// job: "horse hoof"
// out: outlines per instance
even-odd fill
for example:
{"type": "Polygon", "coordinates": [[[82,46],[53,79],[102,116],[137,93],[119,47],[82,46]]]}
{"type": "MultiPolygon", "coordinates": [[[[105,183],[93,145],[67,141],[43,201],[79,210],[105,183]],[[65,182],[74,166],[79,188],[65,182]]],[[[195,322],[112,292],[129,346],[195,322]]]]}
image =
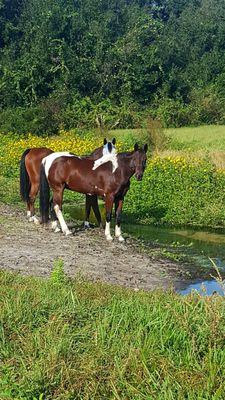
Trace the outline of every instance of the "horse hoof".
{"type": "Polygon", "coordinates": [[[72,231],[68,231],[70,230],[64,232],[66,236],[68,236],[72,234],[72,231]]]}
{"type": "Polygon", "coordinates": [[[106,237],[107,242],[108,241],[113,241],[113,240],[112,236],[108,235],[106,237]]]}
{"type": "Polygon", "coordinates": [[[119,241],[120,242],[124,242],[125,240],[122,236],[118,236],[117,238],[119,241]]]}
{"type": "Polygon", "coordinates": [[[56,227],[54,230],[54,233],[57,233],[61,231],[60,228],[56,227]]]}
{"type": "Polygon", "coordinates": [[[88,221],[84,221],[84,229],[90,229],[90,223],[88,221]]]}
{"type": "Polygon", "coordinates": [[[33,221],[35,225],[40,225],[40,222],[38,218],[34,217],[33,221]]]}

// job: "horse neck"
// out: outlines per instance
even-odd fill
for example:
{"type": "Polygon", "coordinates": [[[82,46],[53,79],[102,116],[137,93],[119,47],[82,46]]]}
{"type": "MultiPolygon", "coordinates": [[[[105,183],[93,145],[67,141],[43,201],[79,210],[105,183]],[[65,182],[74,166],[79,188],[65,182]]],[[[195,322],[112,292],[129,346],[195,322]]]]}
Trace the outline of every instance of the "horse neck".
{"type": "Polygon", "coordinates": [[[135,168],[132,164],[134,153],[134,151],[130,152],[122,153],[119,153],[117,157],[118,161],[119,168],[123,171],[124,176],[128,179],[129,179],[133,176],[135,172],[135,168]]]}
{"type": "Polygon", "coordinates": [[[96,149],[95,148],[94,152],[93,152],[88,156],[86,157],[89,159],[90,159],[94,161],[101,157],[103,153],[103,147],[100,147],[96,149]]]}

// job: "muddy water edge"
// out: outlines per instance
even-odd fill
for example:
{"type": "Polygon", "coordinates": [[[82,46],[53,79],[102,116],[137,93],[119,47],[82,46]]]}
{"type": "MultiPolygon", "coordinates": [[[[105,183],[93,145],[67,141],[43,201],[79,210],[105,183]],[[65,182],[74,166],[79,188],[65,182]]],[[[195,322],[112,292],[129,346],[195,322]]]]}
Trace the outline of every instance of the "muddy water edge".
{"type": "MultiPolygon", "coordinates": [[[[224,296],[224,288],[222,280],[225,278],[225,230],[219,229],[207,230],[193,229],[185,227],[183,228],[147,225],[139,224],[125,217],[122,226],[123,232],[125,236],[135,238],[143,245],[150,249],[151,254],[156,257],[161,255],[175,261],[183,262],[187,271],[183,280],[181,279],[179,283],[175,285],[176,290],[183,295],[187,294],[194,290],[204,295],[219,294],[224,296]],[[187,279],[188,274],[190,279],[187,279]]],[[[71,219],[83,221],[84,217],[84,207],[80,205],[78,206],[71,206],[66,209],[71,219]]],[[[95,221],[93,214],[91,214],[91,221],[94,227],[95,221]]],[[[101,207],[102,215],[104,215],[104,209],[102,204],[101,207]]]]}

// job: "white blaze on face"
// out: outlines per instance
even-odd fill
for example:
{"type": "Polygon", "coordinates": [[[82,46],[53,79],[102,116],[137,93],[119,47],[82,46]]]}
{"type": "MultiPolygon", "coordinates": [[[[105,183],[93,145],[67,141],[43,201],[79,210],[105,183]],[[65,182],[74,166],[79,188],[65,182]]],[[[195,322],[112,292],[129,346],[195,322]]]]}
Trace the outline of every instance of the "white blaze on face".
{"type": "Polygon", "coordinates": [[[117,154],[115,146],[111,143],[112,148],[111,153],[108,148],[108,143],[106,143],[103,147],[103,156],[107,154],[111,154],[114,155],[112,154],[116,155],[117,154]]]}
{"type": "Polygon", "coordinates": [[[42,161],[43,166],[44,164],[46,177],[48,177],[49,171],[53,162],[58,158],[64,156],[71,157],[75,156],[67,152],[55,152],[45,157],[42,161]]]}
{"type": "Polygon", "coordinates": [[[114,173],[115,171],[118,167],[117,154],[115,146],[112,145],[112,150],[113,151],[109,152],[108,147],[108,142],[103,148],[103,156],[94,162],[94,165],[92,169],[93,170],[97,169],[100,166],[105,163],[110,162],[108,161],[112,162],[112,166],[113,166],[112,172],[114,173]]]}

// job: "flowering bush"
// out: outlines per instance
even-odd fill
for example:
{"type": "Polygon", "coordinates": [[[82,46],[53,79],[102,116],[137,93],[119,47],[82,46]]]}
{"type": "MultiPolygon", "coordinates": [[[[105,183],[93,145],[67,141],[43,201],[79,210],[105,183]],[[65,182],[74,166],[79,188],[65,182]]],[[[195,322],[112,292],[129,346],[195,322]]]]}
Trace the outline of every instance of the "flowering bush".
{"type": "MultiPolygon", "coordinates": [[[[88,134],[81,138],[81,137],[70,132],[62,132],[58,137],[49,137],[45,138],[36,136],[30,134],[26,137],[17,137],[16,135],[10,136],[4,136],[0,137],[1,142],[0,151],[0,175],[7,176],[18,176],[19,172],[19,161],[24,151],[29,148],[42,147],[50,148],[54,151],[69,151],[79,155],[83,155],[91,153],[93,150],[102,145],[104,139],[88,134]]],[[[121,144],[117,143],[118,152],[121,148],[121,144]]]]}
{"type": "Polygon", "coordinates": [[[158,156],[149,161],[143,180],[141,183],[132,178],[131,190],[129,191],[125,200],[124,208],[126,212],[133,215],[140,220],[148,222],[164,222],[174,224],[185,224],[208,226],[225,226],[225,171],[217,170],[209,160],[192,157],[175,157],[177,156],[162,158],[158,156]]]}
{"type": "MultiPolygon", "coordinates": [[[[216,169],[212,162],[204,158],[198,159],[191,153],[180,156],[166,156],[158,155],[148,159],[148,164],[142,182],[137,182],[135,178],[132,178],[131,188],[126,196],[124,204],[124,211],[128,214],[143,222],[199,225],[204,226],[225,226],[225,171],[216,169]]],[[[48,147],[55,151],[70,151],[79,155],[88,154],[102,144],[102,138],[89,134],[81,137],[72,133],[62,132],[58,137],[43,138],[30,135],[26,137],[4,136],[0,137],[0,200],[13,203],[19,202],[19,161],[24,150],[28,148],[39,147],[48,147]]],[[[66,201],[71,198],[74,203],[75,193],[67,191],[66,196],[66,201]]],[[[118,152],[122,150],[122,142],[117,143],[118,152]]],[[[123,150],[132,146],[124,141],[123,150]]],[[[77,198],[82,199],[77,193],[77,198]]]]}

